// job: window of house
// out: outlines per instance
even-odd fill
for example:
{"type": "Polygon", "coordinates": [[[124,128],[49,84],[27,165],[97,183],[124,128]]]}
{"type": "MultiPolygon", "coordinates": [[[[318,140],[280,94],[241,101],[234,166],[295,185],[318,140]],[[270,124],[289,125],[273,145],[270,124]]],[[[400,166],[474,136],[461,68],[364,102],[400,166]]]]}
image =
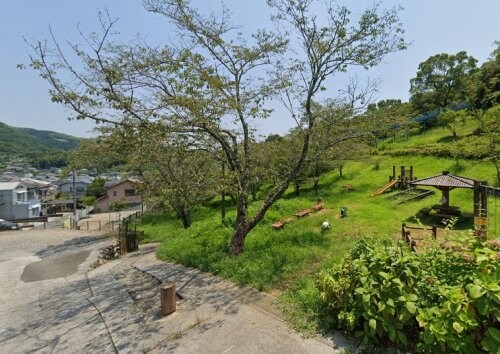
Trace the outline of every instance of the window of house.
{"type": "Polygon", "coordinates": [[[136,195],[135,190],[136,189],[126,189],[125,192],[125,196],[134,196],[136,195]]]}
{"type": "Polygon", "coordinates": [[[115,196],[117,196],[117,191],[113,191],[113,196],[117,197],[115,196]]]}

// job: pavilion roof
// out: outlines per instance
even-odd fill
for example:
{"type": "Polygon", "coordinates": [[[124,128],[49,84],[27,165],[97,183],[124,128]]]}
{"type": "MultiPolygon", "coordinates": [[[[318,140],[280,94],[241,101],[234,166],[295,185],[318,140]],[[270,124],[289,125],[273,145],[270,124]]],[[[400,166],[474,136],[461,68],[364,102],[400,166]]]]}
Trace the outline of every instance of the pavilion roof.
{"type": "Polygon", "coordinates": [[[468,188],[473,189],[475,180],[468,178],[454,175],[450,174],[445,170],[441,175],[434,176],[421,179],[410,182],[411,185],[418,185],[438,187],[461,188],[468,188]]]}

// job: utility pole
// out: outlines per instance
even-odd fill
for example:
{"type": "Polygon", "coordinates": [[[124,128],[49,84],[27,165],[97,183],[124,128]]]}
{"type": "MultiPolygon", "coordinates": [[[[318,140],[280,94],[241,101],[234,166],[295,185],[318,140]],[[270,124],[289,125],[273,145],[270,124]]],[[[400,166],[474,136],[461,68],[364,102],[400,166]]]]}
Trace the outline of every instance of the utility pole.
{"type": "Polygon", "coordinates": [[[76,170],[73,170],[72,177],[72,181],[73,199],[73,211],[75,222],[76,220],[76,208],[77,204],[76,193],[76,170]]]}

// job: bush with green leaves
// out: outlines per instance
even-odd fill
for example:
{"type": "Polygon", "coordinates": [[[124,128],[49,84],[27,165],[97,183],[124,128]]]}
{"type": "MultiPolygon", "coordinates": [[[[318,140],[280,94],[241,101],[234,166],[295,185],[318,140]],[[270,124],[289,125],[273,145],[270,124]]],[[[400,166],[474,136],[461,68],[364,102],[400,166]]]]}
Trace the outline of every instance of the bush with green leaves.
{"type": "Polygon", "coordinates": [[[334,327],[352,332],[366,345],[391,343],[420,352],[444,352],[477,353],[484,352],[497,353],[500,346],[500,285],[500,262],[496,251],[490,245],[474,240],[464,243],[459,253],[435,248],[425,253],[411,253],[403,243],[395,247],[388,243],[365,238],[359,241],[343,263],[320,273],[316,282],[323,300],[330,307],[333,318],[334,327]]]}

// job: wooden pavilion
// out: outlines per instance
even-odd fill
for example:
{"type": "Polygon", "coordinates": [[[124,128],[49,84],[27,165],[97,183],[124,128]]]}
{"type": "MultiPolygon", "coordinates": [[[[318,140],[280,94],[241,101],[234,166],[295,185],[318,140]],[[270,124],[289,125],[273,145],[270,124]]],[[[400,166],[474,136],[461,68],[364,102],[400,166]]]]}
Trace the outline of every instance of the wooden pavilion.
{"type": "Polygon", "coordinates": [[[485,226],[487,225],[480,225],[486,223],[488,202],[487,183],[486,181],[479,181],[464,177],[451,174],[447,171],[443,171],[442,175],[433,176],[409,182],[412,186],[430,186],[439,189],[442,193],[441,204],[432,205],[432,210],[437,211],[433,215],[445,218],[460,216],[461,212],[459,207],[450,205],[450,191],[456,188],[465,188],[474,190],[473,207],[475,220],[474,221],[475,227],[485,226]]]}

